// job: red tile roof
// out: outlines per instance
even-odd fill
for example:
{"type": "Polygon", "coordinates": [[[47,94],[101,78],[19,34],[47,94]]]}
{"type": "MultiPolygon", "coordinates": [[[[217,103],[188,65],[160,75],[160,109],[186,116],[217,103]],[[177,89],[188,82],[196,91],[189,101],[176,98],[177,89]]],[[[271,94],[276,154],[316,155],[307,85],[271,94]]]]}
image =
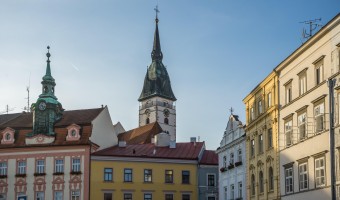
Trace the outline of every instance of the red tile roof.
{"type": "Polygon", "coordinates": [[[121,141],[126,141],[126,144],[142,144],[151,143],[151,139],[156,135],[162,132],[163,131],[159,124],[156,122],[155,122],[130,130],[125,132],[118,135],[118,140],[121,141]]]}
{"type": "Polygon", "coordinates": [[[196,160],[198,160],[200,153],[204,147],[204,142],[195,142],[197,143],[190,142],[185,143],[176,143],[176,148],[162,147],[158,147],[153,144],[144,144],[128,145],[125,147],[121,147],[115,146],[104,149],[99,151],[92,154],[94,156],[101,156],[124,157],[143,157],[152,158],[173,159],[196,160]],[[155,154],[153,153],[155,149],[155,154]]]}
{"type": "Polygon", "coordinates": [[[200,164],[209,165],[218,165],[218,156],[215,151],[211,150],[205,150],[202,157],[200,161],[200,164]]]}
{"type": "MultiPolygon", "coordinates": [[[[89,139],[92,133],[92,126],[91,122],[97,117],[104,108],[94,108],[96,109],[73,110],[68,111],[64,111],[63,116],[61,120],[55,124],[54,132],[56,133],[56,137],[54,143],[50,144],[28,145],[31,146],[40,146],[63,145],[73,145],[90,144],[89,139]],[[66,141],[67,129],[65,128],[69,125],[74,123],[82,127],[80,130],[81,137],[79,141],[66,141]]],[[[29,146],[25,144],[26,134],[32,132],[32,126],[33,118],[32,113],[17,113],[12,115],[11,113],[12,117],[8,116],[0,115],[0,132],[3,131],[7,126],[15,130],[15,140],[14,144],[0,144],[0,148],[19,147],[24,147],[29,146]]],[[[0,140],[3,138],[2,134],[0,134],[0,140]]]]}

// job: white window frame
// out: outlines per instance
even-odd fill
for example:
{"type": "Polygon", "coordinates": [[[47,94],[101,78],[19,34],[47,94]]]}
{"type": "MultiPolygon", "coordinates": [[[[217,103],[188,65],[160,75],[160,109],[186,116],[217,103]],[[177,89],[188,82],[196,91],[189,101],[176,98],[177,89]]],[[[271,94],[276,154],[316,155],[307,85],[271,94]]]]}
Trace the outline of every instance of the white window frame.
{"type": "Polygon", "coordinates": [[[273,132],[272,128],[268,128],[270,129],[267,129],[267,138],[268,142],[267,143],[268,149],[272,148],[273,146],[273,132]]]}
{"type": "Polygon", "coordinates": [[[44,200],[45,198],[44,199],[45,193],[43,192],[36,192],[36,196],[35,200],[44,200]]]}
{"type": "Polygon", "coordinates": [[[54,191],[54,200],[63,200],[63,191],[54,191]]]}
{"type": "Polygon", "coordinates": [[[71,193],[71,200],[80,200],[80,191],[78,190],[72,190],[71,193]]]}
{"type": "Polygon", "coordinates": [[[272,94],[270,91],[267,95],[267,104],[268,106],[266,107],[270,108],[272,105],[272,94]]]}
{"type": "Polygon", "coordinates": [[[284,125],[285,127],[285,139],[286,147],[292,145],[293,143],[293,133],[292,124],[292,120],[290,119],[291,120],[287,120],[284,125]]]}
{"type": "Polygon", "coordinates": [[[255,118],[255,114],[254,107],[253,105],[250,109],[250,121],[254,120],[255,118]]]}
{"type": "Polygon", "coordinates": [[[292,100],[292,84],[290,83],[286,85],[285,88],[285,100],[286,104],[290,103],[292,100]]]}
{"type": "Polygon", "coordinates": [[[207,173],[206,177],[207,179],[206,180],[208,181],[206,182],[208,187],[216,187],[216,174],[211,173],[207,173]],[[214,184],[212,185],[208,184],[210,183],[209,180],[209,176],[213,176],[214,178],[213,182],[214,180],[214,184]]]}
{"type": "Polygon", "coordinates": [[[21,174],[26,174],[26,161],[19,161],[17,162],[18,166],[18,170],[17,168],[18,172],[16,173],[21,174]]]}
{"type": "Polygon", "coordinates": [[[239,183],[238,181],[238,198],[240,198],[241,200],[243,191],[242,185],[243,187],[242,182],[241,180],[239,183]]]}
{"type": "Polygon", "coordinates": [[[288,194],[293,193],[294,189],[293,172],[293,166],[289,166],[291,167],[288,167],[284,169],[285,175],[285,193],[288,194]]]}
{"type": "Polygon", "coordinates": [[[41,159],[37,160],[36,161],[36,173],[40,174],[45,173],[45,160],[41,159]]]}
{"type": "Polygon", "coordinates": [[[7,162],[0,162],[0,176],[6,176],[7,174],[7,162]]]}
{"type": "Polygon", "coordinates": [[[323,102],[315,106],[314,107],[314,113],[315,129],[315,133],[321,132],[321,131],[325,130],[325,109],[324,102],[323,102]],[[322,127],[318,127],[318,121],[321,117],[322,121],[322,124],[321,125],[322,127]]]}
{"type": "Polygon", "coordinates": [[[304,112],[300,114],[297,119],[298,119],[298,124],[299,136],[299,140],[302,140],[306,138],[307,136],[307,114],[308,113],[304,112]],[[304,131],[302,134],[303,129],[304,131]]]}
{"type": "Polygon", "coordinates": [[[250,146],[251,150],[250,148],[251,158],[255,156],[255,141],[253,138],[250,142],[250,146]]]}
{"type": "Polygon", "coordinates": [[[64,173],[64,159],[55,159],[55,173],[64,173]]]}
{"type": "Polygon", "coordinates": [[[258,149],[258,153],[261,154],[264,152],[263,143],[263,134],[259,134],[258,139],[258,143],[259,145],[258,149]]]}
{"type": "Polygon", "coordinates": [[[234,199],[235,196],[234,191],[235,193],[235,188],[234,184],[231,184],[230,187],[230,199],[234,199]]]}
{"type": "Polygon", "coordinates": [[[298,169],[299,167],[299,190],[301,191],[308,190],[309,185],[308,176],[308,167],[307,162],[305,162],[300,164],[299,163],[298,169]]]}
{"type": "Polygon", "coordinates": [[[80,172],[81,170],[81,159],[79,158],[72,158],[72,172],[80,172]]]}
{"type": "Polygon", "coordinates": [[[315,170],[315,186],[316,188],[325,186],[326,184],[326,178],[325,161],[325,157],[323,156],[324,157],[315,158],[314,164],[315,170]],[[322,175],[323,173],[323,177],[322,175]]]}
{"type": "Polygon", "coordinates": [[[307,79],[306,72],[303,72],[299,77],[299,94],[300,96],[304,94],[305,92],[306,94],[307,88],[307,79]]]}
{"type": "Polygon", "coordinates": [[[259,100],[258,103],[258,115],[262,114],[263,113],[263,109],[262,100],[259,100]]]}
{"type": "Polygon", "coordinates": [[[319,85],[322,81],[323,83],[323,77],[324,79],[323,72],[323,60],[320,61],[315,64],[315,85],[319,85]],[[318,75],[318,70],[319,72],[319,78],[318,75]]]}

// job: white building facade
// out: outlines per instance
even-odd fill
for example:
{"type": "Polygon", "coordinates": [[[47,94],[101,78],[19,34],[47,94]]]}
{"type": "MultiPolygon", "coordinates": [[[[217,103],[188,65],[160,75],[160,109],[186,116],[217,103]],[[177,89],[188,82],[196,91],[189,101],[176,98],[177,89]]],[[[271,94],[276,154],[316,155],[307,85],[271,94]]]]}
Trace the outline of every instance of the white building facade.
{"type": "Polygon", "coordinates": [[[240,199],[246,199],[246,171],[245,154],[246,150],[245,146],[246,142],[245,134],[242,122],[239,120],[237,115],[231,114],[219,148],[217,150],[219,166],[219,200],[240,199]]]}

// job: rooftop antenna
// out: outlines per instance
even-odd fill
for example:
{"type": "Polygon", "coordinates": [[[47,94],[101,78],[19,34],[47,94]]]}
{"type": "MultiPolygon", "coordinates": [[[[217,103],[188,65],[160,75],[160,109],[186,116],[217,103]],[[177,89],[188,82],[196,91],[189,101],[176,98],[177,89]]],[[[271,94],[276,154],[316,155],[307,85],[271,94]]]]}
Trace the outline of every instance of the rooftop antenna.
{"type": "Polygon", "coordinates": [[[29,82],[27,87],[26,88],[27,94],[27,98],[24,99],[27,99],[27,108],[25,105],[24,109],[26,112],[30,112],[30,78],[31,74],[30,72],[29,78],[29,82]]]}
{"type": "Polygon", "coordinates": [[[4,113],[8,114],[9,112],[14,110],[14,108],[10,108],[9,105],[6,105],[6,106],[5,110],[1,111],[0,114],[4,114],[4,113]]]}
{"type": "Polygon", "coordinates": [[[309,25],[309,33],[307,32],[305,28],[303,28],[302,33],[303,40],[304,39],[308,40],[308,39],[313,36],[313,31],[317,29],[318,27],[322,27],[322,24],[321,23],[317,23],[321,21],[321,18],[318,19],[308,20],[307,21],[299,22],[300,23],[304,24],[309,25]]]}

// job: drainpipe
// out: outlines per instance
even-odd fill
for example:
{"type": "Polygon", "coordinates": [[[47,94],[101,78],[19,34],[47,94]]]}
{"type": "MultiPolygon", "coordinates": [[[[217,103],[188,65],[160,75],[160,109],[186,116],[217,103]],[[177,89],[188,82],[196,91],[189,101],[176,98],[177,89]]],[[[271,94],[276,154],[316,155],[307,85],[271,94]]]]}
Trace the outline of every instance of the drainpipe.
{"type": "Polygon", "coordinates": [[[330,79],[328,80],[329,94],[329,123],[330,127],[329,128],[330,132],[329,134],[330,150],[331,170],[331,194],[332,200],[336,200],[336,189],[335,170],[335,159],[334,150],[335,146],[334,127],[334,87],[336,80],[334,79],[330,79]]]}

